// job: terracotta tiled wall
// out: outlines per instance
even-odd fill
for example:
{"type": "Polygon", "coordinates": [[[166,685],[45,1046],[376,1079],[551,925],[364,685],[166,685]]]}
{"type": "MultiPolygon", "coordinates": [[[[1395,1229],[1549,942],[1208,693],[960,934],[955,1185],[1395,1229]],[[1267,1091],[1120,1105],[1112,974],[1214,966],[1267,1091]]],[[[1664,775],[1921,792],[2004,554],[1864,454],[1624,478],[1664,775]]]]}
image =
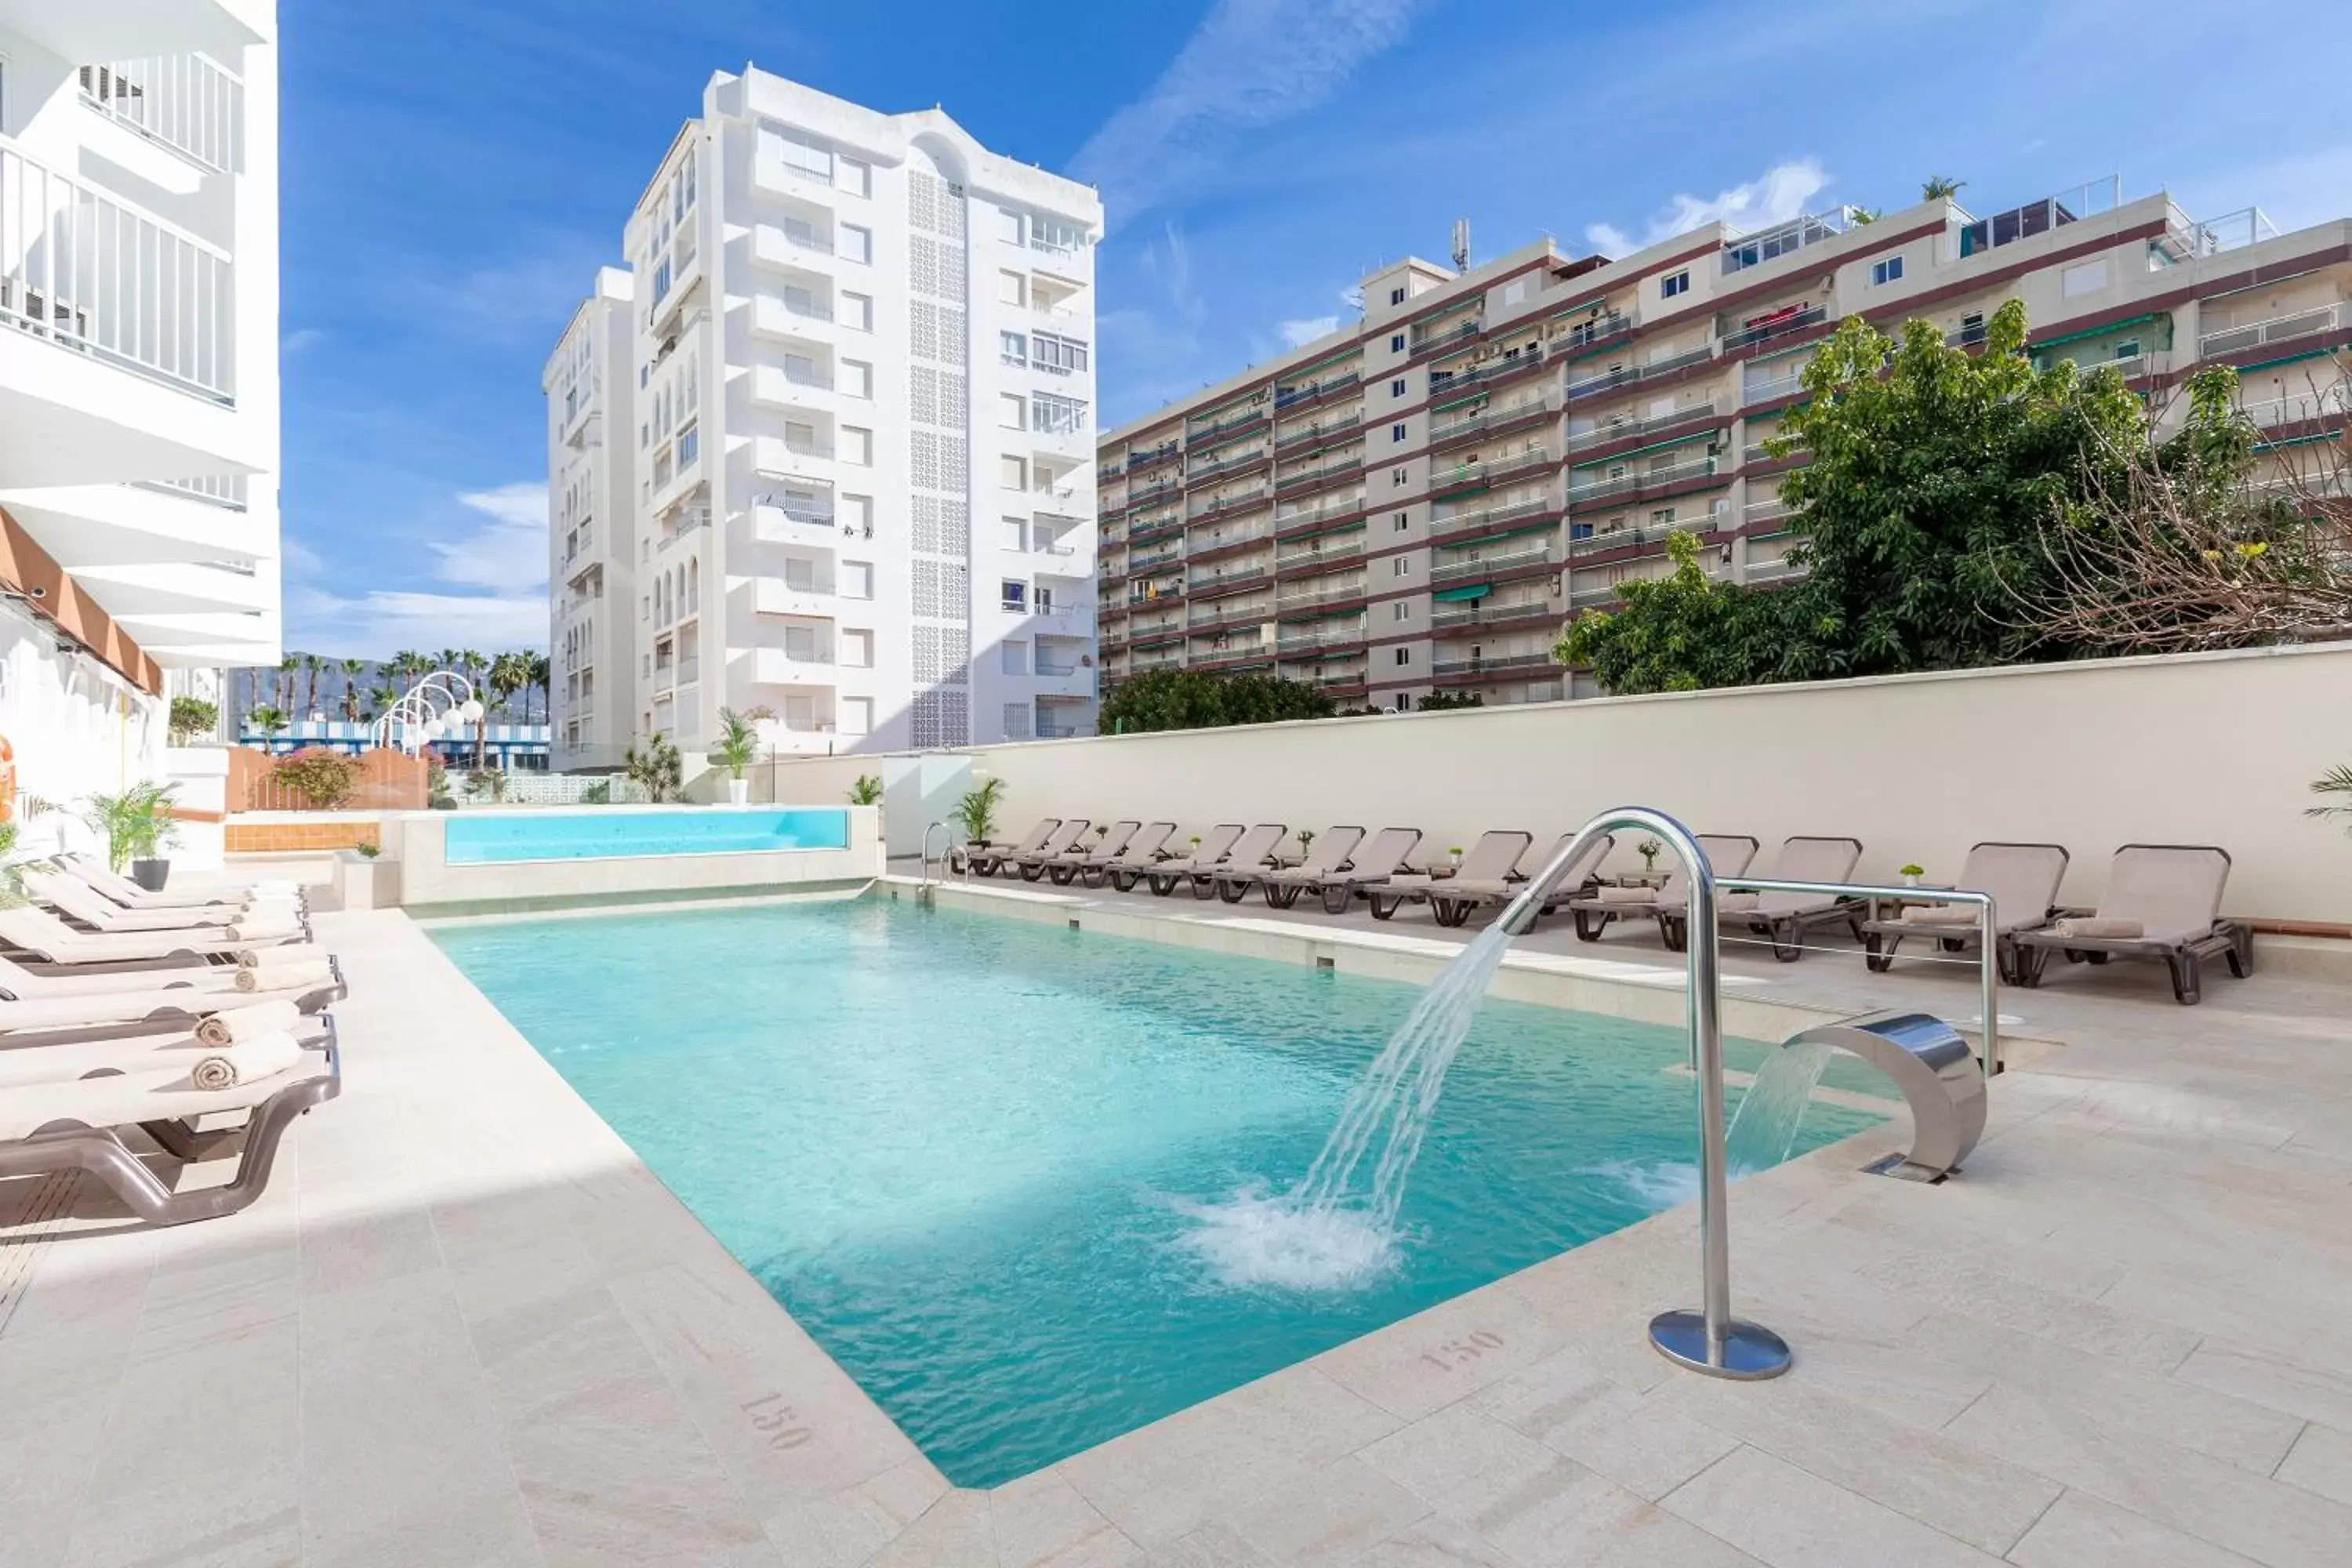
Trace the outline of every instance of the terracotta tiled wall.
{"type": "Polygon", "coordinates": [[[225,828],[226,852],[230,854],[331,850],[381,843],[379,826],[375,822],[333,819],[314,823],[240,824],[232,818],[225,828]]]}

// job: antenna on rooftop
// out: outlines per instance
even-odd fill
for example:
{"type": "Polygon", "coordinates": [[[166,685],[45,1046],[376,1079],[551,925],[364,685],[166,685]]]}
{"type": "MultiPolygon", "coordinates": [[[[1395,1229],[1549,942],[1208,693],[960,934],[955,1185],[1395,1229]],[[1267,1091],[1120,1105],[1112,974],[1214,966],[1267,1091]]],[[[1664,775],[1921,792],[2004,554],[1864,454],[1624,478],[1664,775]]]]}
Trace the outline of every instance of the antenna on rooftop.
{"type": "Polygon", "coordinates": [[[1455,219],[1452,231],[1451,250],[1452,261],[1457,271],[1466,270],[1469,265],[1470,248],[1470,226],[1467,217],[1455,219]]]}

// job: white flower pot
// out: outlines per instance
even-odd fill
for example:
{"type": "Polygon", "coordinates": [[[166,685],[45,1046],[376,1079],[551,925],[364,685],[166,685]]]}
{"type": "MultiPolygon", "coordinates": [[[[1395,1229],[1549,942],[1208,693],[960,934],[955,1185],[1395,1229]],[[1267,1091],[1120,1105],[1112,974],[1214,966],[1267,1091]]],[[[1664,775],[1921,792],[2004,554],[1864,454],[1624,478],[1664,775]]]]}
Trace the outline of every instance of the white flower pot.
{"type": "Polygon", "coordinates": [[[1905,874],[1903,878],[1904,886],[1910,888],[1917,888],[1922,885],[1923,878],[1921,874],[1905,874]]]}
{"type": "Polygon", "coordinates": [[[731,778],[728,783],[729,801],[731,805],[741,806],[749,804],[750,781],[746,778],[731,778]]]}

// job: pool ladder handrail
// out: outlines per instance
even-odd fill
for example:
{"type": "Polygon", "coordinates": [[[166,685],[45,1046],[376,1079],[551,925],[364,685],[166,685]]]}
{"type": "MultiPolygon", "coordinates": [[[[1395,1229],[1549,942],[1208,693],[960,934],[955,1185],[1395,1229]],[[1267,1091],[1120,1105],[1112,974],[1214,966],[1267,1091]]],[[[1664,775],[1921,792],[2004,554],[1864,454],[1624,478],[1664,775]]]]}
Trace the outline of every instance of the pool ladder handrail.
{"type": "Polygon", "coordinates": [[[953,847],[953,826],[944,820],[933,820],[925,829],[920,847],[920,880],[928,886],[933,879],[930,874],[932,859],[929,850],[934,830],[947,829],[949,839],[948,848],[939,859],[943,871],[940,880],[944,880],[944,870],[949,868],[953,847]]]}
{"type": "Polygon", "coordinates": [[[1700,1205],[1703,1289],[1701,1309],[1663,1311],[1652,1320],[1649,1331],[1653,1346],[1675,1363],[1708,1375],[1744,1380],[1769,1378],[1787,1371],[1791,1357],[1785,1341],[1767,1328],[1732,1317],[1729,1296],[1726,1127],[1716,877],[1694,835],[1674,817],[1652,807],[1627,806],[1602,811],[1565,844],[1505,910],[1496,923],[1515,936],[1524,933],[1558,882],[1605,835],[1619,829],[1637,829],[1662,842],[1679,858],[1688,879],[1686,960],[1687,1016],[1698,1089],[1701,1178],[1700,1205]]]}

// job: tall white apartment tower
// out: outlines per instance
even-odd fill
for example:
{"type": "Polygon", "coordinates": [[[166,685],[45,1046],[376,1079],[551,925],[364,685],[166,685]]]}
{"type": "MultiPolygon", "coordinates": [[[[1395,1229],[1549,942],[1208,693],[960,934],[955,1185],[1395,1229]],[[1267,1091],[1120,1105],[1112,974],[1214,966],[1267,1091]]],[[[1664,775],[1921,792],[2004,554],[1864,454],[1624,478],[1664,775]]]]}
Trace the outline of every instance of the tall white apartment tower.
{"type": "Polygon", "coordinates": [[[1095,720],[1093,254],[1102,211],[1093,190],[986,151],[940,110],[884,115],[750,68],[715,76],[627,221],[624,251],[634,278],[634,342],[625,387],[606,381],[609,437],[633,444],[635,603],[624,606],[635,691],[628,739],[659,731],[693,756],[711,741],[719,708],[770,710],[769,740],[788,755],[929,747],[1090,732],[1095,720]]]}
{"type": "Polygon", "coordinates": [[[636,449],[630,390],[635,375],[636,334],[631,273],[610,267],[598,269],[593,290],[579,307],[542,374],[542,387],[548,400],[549,548],[551,766],[558,771],[614,768],[630,739],[638,686],[634,668],[635,562],[637,554],[634,458],[636,449]]]}
{"type": "Polygon", "coordinates": [[[16,752],[24,788],[64,799],[160,772],[164,692],[211,690],[217,668],[279,658],[278,98],[274,8],[268,0],[155,0],[130,5],[0,0],[0,730],[16,752]]]}

